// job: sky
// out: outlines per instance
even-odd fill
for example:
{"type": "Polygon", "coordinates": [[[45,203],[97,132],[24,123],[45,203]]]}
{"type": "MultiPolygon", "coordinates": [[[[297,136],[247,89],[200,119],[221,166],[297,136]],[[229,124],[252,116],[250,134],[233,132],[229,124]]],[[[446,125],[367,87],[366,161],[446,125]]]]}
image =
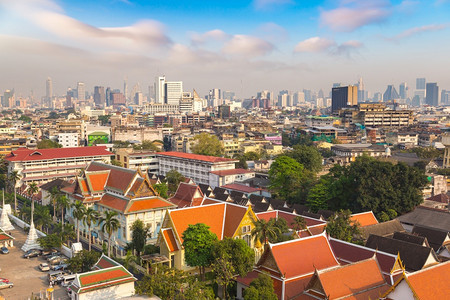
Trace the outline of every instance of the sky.
{"type": "Polygon", "coordinates": [[[64,95],[69,87],[75,88],[77,82],[85,82],[87,92],[93,92],[93,86],[99,85],[122,89],[125,77],[130,91],[137,82],[144,93],[148,93],[148,85],[153,85],[155,76],[164,75],[168,81],[183,81],[185,91],[197,90],[203,96],[212,88],[234,91],[238,97],[249,97],[262,90],[276,91],[287,89],[295,92],[306,89],[330,91],[333,83],[352,84],[363,78],[365,89],[374,92],[384,92],[388,83],[397,86],[404,81],[414,90],[416,77],[425,77],[428,82],[437,82],[441,89],[450,89],[450,0],[398,1],[376,0],[334,0],[316,1],[296,0],[210,1],[104,0],[89,1],[47,0],[0,0],[0,90],[14,89],[17,96],[27,97],[32,92],[37,97],[45,96],[45,83],[48,77],[52,78],[54,95],[64,95]]]}

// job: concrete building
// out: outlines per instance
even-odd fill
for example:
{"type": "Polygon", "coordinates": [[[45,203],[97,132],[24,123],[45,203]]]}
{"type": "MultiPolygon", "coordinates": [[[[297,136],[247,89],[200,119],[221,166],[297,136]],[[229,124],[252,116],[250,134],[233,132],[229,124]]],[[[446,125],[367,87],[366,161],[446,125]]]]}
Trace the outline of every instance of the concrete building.
{"type": "Polygon", "coordinates": [[[438,106],[439,104],[439,88],[437,85],[437,83],[427,83],[426,86],[426,95],[425,102],[427,105],[434,106],[438,106]]]}
{"type": "Polygon", "coordinates": [[[442,142],[445,146],[445,150],[443,163],[443,167],[446,168],[450,168],[450,133],[448,133],[442,136],[442,142]]]}
{"type": "Polygon", "coordinates": [[[85,90],[85,86],[83,82],[78,82],[77,85],[77,97],[79,101],[84,101],[85,99],[85,95],[86,91],[85,90]]]}
{"type": "Polygon", "coordinates": [[[105,90],[103,86],[95,86],[94,89],[94,102],[96,106],[103,107],[106,103],[106,97],[105,90]]]}
{"type": "Polygon", "coordinates": [[[168,81],[166,82],[165,83],[165,99],[164,103],[166,104],[173,105],[179,105],[179,104],[183,97],[183,85],[182,81],[168,81]]]}
{"type": "Polygon", "coordinates": [[[336,87],[332,88],[332,112],[336,112],[340,109],[348,106],[352,106],[357,105],[358,101],[358,90],[357,86],[355,86],[349,85],[351,86],[340,87],[336,87]]]}
{"type": "Polygon", "coordinates": [[[121,163],[123,167],[135,170],[139,169],[143,171],[147,171],[153,174],[158,174],[159,169],[158,160],[156,156],[156,152],[145,150],[135,150],[127,148],[122,149],[118,149],[116,152],[115,159],[121,163]]]}
{"type": "Polygon", "coordinates": [[[211,171],[209,177],[209,186],[214,189],[214,188],[229,184],[232,184],[236,182],[241,182],[245,180],[250,179],[255,177],[255,172],[249,170],[241,169],[231,169],[229,170],[211,171]]]}
{"type": "Polygon", "coordinates": [[[154,90],[155,96],[155,103],[161,103],[161,104],[165,102],[165,76],[160,76],[155,78],[154,90]]]}
{"type": "Polygon", "coordinates": [[[141,143],[145,141],[163,140],[163,130],[160,128],[157,129],[145,127],[126,127],[120,126],[112,128],[112,141],[137,141],[141,143]]]}
{"type": "Polygon", "coordinates": [[[58,133],[57,138],[57,142],[62,145],[63,148],[73,147],[77,147],[80,146],[79,143],[79,134],[74,132],[75,133],[58,133]]]}

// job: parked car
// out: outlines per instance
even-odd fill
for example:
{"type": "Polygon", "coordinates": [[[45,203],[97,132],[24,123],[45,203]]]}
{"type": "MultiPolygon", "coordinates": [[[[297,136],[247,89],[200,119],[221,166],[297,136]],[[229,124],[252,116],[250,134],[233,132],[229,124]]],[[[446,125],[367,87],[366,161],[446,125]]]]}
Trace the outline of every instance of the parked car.
{"type": "Polygon", "coordinates": [[[9,254],[9,251],[7,247],[1,247],[0,250],[1,253],[4,254],[9,254]]]}
{"type": "Polygon", "coordinates": [[[42,256],[46,256],[47,257],[57,254],[59,255],[60,253],[59,254],[58,250],[54,249],[47,249],[42,251],[42,256]]]}
{"type": "Polygon", "coordinates": [[[0,282],[4,282],[7,283],[10,281],[8,279],[4,278],[0,278],[0,282]]]}
{"type": "Polygon", "coordinates": [[[68,260],[65,257],[61,256],[56,256],[58,257],[54,257],[48,261],[50,265],[57,265],[63,263],[64,263],[68,260]]]}
{"type": "Polygon", "coordinates": [[[32,250],[28,250],[23,256],[23,257],[28,259],[32,257],[37,257],[41,255],[41,250],[37,249],[30,249],[32,250]]]}
{"type": "Polygon", "coordinates": [[[47,261],[50,261],[60,257],[62,256],[59,254],[55,254],[47,257],[47,261]]]}
{"type": "Polygon", "coordinates": [[[49,271],[50,269],[50,267],[48,263],[41,263],[39,266],[39,268],[42,272],[49,271]]]}
{"type": "Polygon", "coordinates": [[[49,283],[54,284],[54,282],[58,277],[63,275],[65,273],[62,271],[51,271],[48,273],[48,277],[49,283]]]}
{"type": "Polygon", "coordinates": [[[15,285],[11,282],[0,282],[0,289],[11,288],[15,285]]]}
{"type": "Polygon", "coordinates": [[[55,271],[61,270],[65,270],[68,266],[68,264],[64,262],[59,263],[61,264],[51,266],[51,269],[55,271]]]}

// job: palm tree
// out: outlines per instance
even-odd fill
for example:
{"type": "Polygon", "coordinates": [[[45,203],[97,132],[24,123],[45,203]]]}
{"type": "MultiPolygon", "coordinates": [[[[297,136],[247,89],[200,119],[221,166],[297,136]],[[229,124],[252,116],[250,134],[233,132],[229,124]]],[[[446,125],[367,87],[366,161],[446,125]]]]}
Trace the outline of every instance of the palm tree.
{"type": "Polygon", "coordinates": [[[46,225],[48,232],[48,225],[52,223],[52,219],[50,215],[48,207],[38,205],[35,210],[35,214],[34,218],[35,220],[35,224],[38,229],[42,231],[43,226],[46,225]]]}
{"type": "Polygon", "coordinates": [[[306,222],[304,218],[300,216],[296,216],[291,224],[296,231],[302,230],[307,228],[306,222]]]}
{"type": "Polygon", "coordinates": [[[58,196],[60,195],[60,192],[56,186],[55,186],[49,191],[49,195],[46,197],[50,198],[51,201],[53,206],[53,219],[55,223],[56,221],[56,208],[58,196]]]}
{"type": "Polygon", "coordinates": [[[101,230],[106,233],[108,234],[108,256],[110,256],[111,248],[111,239],[113,232],[117,231],[120,227],[120,222],[115,217],[119,214],[115,211],[105,211],[104,213],[104,217],[100,218],[100,223],[103,224],[101,230]]]}
{"type": "Polygon", "coordinates": [[[252,237],[256,237],[259,241],[265,245],[267,245],[269,239],[274,239],[277,237],[277,233],[281,232],[279,228],[275,226],[272,218],[268,223],[265,219],[261,219],[254,222],[255,227],[251,232],[252,237]]]}
{"type": "Polygon", "coordinates": [[[78,200],[73,204],[72,205],[73,211],[72,213],[74,218],[76,218],[77,222],[76,221],[77,238],[77,242],[79,242],[79,223],[84,217],[86,212],[86,208],[82,202],[78,200]]]}
{"type": "Polygon", "coordinates": [[[72,224],[63,224],[61,223],[57,225],[56,230],[62,242],[66,241],[68,246],[70,238],[71,239],[73,239],[77,236],[76,235],[74,228],[72,224]]]}
{"type": "Polygon", "coordinates": [[[16,188],[16,182],[20,180],[20,176],[18,173],[18,171],[14,171],[9,175],[8,179],[11,183],[12,188],[13,186],[14,196],[14,210],[17,211],[17,205],[16,188]]]}
{"type": "Polygon", "coordinates": [[[31,218],[30,227],[33,223],[34,205],[34,195],[40,190],[35,182],[30,182],[32,183],[29,183],[27,192],[31,200],[31,218]]]}
{"type": "Polygon", "coordinates": [[[61,210],[61,223],[64,224],[64,210],[70,206],[70,203],[68,198],[64,195],[59,194],[57,198],[57,203],[61,210]]]}
{"type": "Polygon", "coordinates": [[[92,207],[88,207],[84,215],[84,224],[88,226],[89,242],[89,251],[91,251],[91,243],[92,239],[91,234],[91,227],[95,220],[96,221],[99,217],[100,215],[98,211],[94,210],[92,207]]]}

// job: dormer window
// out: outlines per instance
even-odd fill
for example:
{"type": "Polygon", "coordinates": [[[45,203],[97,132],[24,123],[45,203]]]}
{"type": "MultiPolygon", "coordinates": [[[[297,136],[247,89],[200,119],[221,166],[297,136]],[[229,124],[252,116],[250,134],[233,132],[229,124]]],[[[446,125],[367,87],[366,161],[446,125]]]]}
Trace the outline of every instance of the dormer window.
{"type": "Polygon", "coordinates": [[[32,156],[37,155],[41,155],[43,154],[37,151],[34,151],[34,152],[29,155],[32,156]]]}

